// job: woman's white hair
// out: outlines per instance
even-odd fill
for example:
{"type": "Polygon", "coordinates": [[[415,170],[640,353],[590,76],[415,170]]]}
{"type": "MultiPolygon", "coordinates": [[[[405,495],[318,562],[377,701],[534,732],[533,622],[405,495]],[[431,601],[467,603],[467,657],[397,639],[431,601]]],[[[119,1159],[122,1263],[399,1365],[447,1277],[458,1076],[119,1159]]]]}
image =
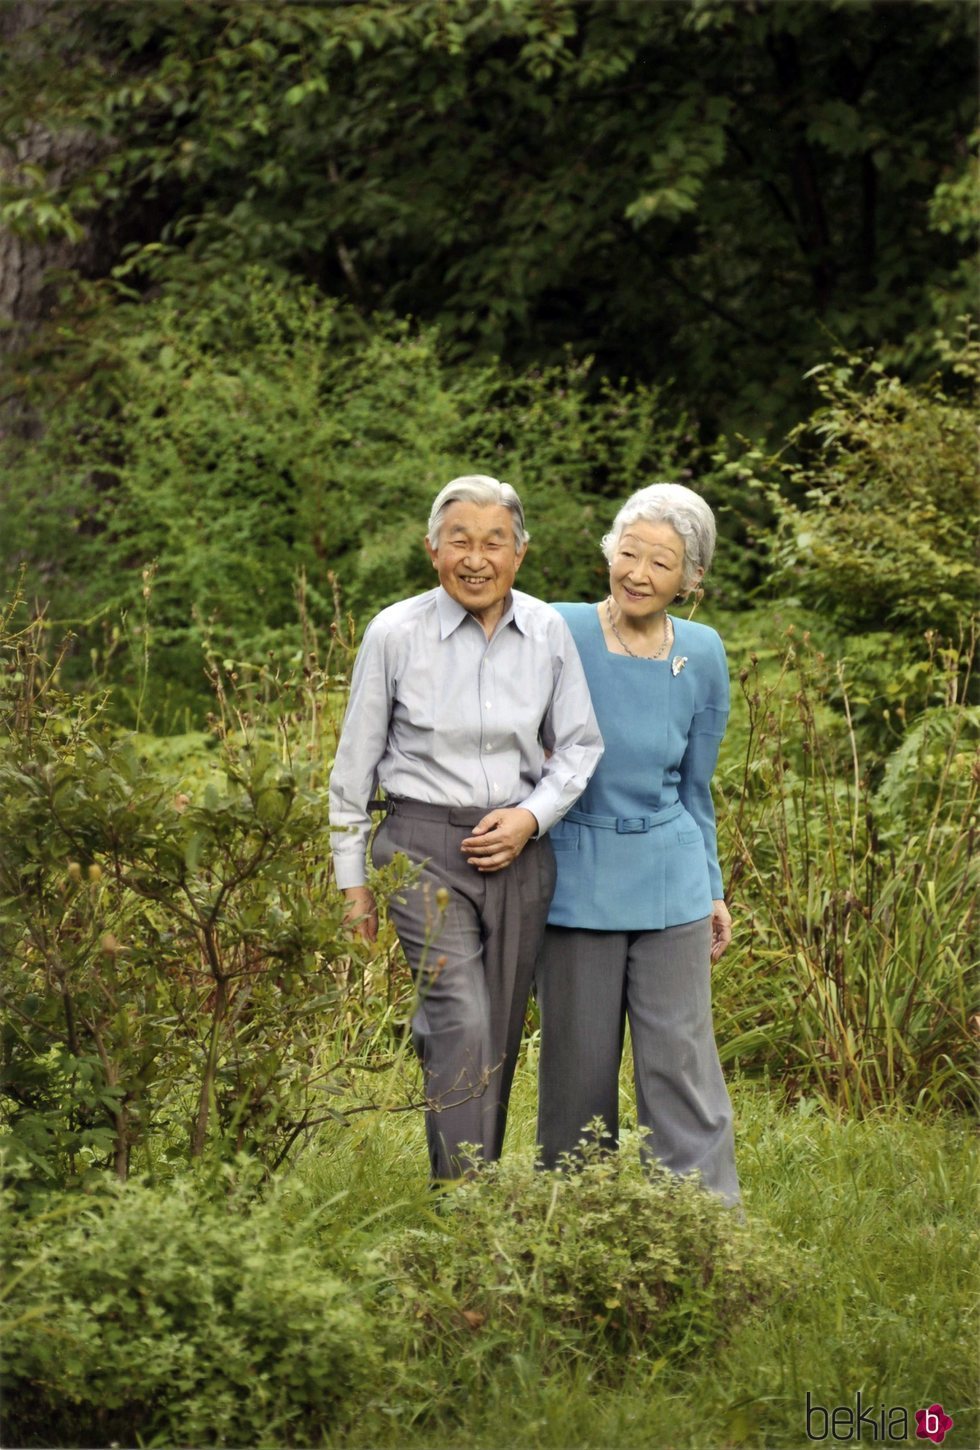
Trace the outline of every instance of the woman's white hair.
{"type": "Polygon", "coordinates": [[[699,568],[706,574],[715,550],[716,530],[714,516],[710,507],[702,497],[683,485],[667,482],[657,482],[636,491],[621,507],[615,518],[611,532],[603,537],[601,544],[607,562],[611,563],[622,535],[634,522],[666,523],[673,527],[683,541],[685,554],[683,580],[683,588],[690,589],[697,580],[699,568]]]}
{"type": "Polygon", "coordinates": [[[427,530],[427,539],[433,549],[438,548],[439,536],[446,512],[450,505],[456,502],[472,503],[482,507],[498,505],[506,507],[511,514],[517,550],[522,550],[530,539],[524,525],[524,511],[520,498],[512,486],[486,475],[465,475],[452,480],[438,493],[431,508],[427,530]]]}

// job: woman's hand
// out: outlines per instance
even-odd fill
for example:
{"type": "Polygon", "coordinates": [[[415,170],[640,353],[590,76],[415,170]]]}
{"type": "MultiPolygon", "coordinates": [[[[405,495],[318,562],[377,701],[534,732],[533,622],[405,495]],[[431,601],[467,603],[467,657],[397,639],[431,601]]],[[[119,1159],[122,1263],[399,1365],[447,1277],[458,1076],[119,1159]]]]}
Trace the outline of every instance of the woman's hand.
{"type": "Polygon", "coordinates": [[[723,899],[713,901],[711,918],[712,938],[710,957],[712,963],[717,962],[730,944],[732,935],[732,918],[727,906],[723,899]]]}

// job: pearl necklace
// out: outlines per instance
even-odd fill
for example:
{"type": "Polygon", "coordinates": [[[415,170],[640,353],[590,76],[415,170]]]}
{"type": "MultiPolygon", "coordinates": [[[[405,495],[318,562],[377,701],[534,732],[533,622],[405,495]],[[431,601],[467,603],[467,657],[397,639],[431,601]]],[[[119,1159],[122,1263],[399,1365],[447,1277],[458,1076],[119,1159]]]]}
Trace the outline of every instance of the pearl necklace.
{"type": "Polygon", "coordinates": [[[611,608],[611,600],[607,596],[606,605],[606,611],[609,624],[615,637],[629,657],[638,659],[655,660],[662,658],[666,653],[672,641],[672,625],[668,615],[664,613],[664,636],[660,647],[651,655],[639,655],[630,648],[620,633],[613,618],[611,608]]]}

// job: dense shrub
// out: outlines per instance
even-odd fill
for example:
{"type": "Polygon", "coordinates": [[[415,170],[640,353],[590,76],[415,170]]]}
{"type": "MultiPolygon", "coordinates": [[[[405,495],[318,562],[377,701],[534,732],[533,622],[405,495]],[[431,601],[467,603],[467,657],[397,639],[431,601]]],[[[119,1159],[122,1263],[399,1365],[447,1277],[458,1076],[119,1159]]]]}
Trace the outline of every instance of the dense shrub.
{"type": "MultiPolygon", "coordinates": [[[[916,388],[887,373],[878,361],[847,356],[813,370],[820,401],[812,415],[788,434],[787,460],[779,468],[779,487],[769,491],[777,522],[771,539],[776,585],[848,630],[900,630],[919,646],[927,628],[955,635],[980,599],[980,580],[976,552],[976,520],[980,496],[977,473],[977,428],[970,398],[945,390],[938,381],[916,388]]],[[[945,342],[942,349],[960,384],[975,391],[980,379],[980,349],[968,332],[957,344],[945,342]]]]}
{"type": "Polygon", "coordinates": [[[627,1138],[619,1154],[605,1155],[594,1140],[583,1144],[583,1156],[559,1172],[542,1172],[527,1161],[512,1157],[483,1170],[445,1199],[443,1227],[408,1232],[392,1247],[393,1285],[414,1353],[493,1362],[532,1348],[552,1368],[585,1355],[595,1357],[598,1373],[623,1374],[635,1351],[679,1360],[725,1341],[738,1323],[786,1287],[786,1271],[777,1248],[738,1221],[734,1212],[691,1180],[683,1181],[663,1169],[643,1170],[627,1138]]]}
{"type": "Polygon", "coordinates": [[[531,592],[564,598],[601,589],[604,570],[598,546],[610,509],[594,510],[596,492],[620,498],[642,482],[690,468],[696,451],[692,425],[655,389],[600,386],[587,365],[570,363],[513,377],[496,365],[462,367],[447,360],[437,334],[380,317],[368,325],[320,293],[253,270],[242,276],[175,281],[145,304],[97,298],[89,317],[60,329],[49,352],[34,359],[43,388],[23,382],[42,436],[0,438],[5,514],[0,551],[0,591],[26,562],[29,591],[80,636],[69,669],[76,681],[89,670],[89,654],[113,679],[134,685],[148,630],[154,645],[150,703],[158,709],[169,681],[177,702],[202,694],[201,644],[210,638],[219,652],[254,659],[300,647],[293,596],[295,574],[307,570],[310,608],[324,621],[335,611],[326,575],[335,573],[346,606],[362,624],[381,606],[434,582],[421,542],[431,500],[444,482],[465,471],[500,475],[523,491],[533,542],[519,582],[531,592]]]}
{"type": "Polygon", "coordinates": [[[10,1162],[44,1185],[83,1181],[87,1173],[111,1164],[122,1179],[133,1161],[145,1167],[249,1148],[273,1167],[332,1112],[338,1084],[403,1049],[386,1031],[408,987],[408,977],[391,974],[390,937],[381,938],[374,967],[361,958],[342,927],[342,898],[332,889],[324,772],[334,724],[323,671],[310,651],[293,682],[261,669],[253,691],[220,670],[215,678],[219,716],[191,774],[155,758],[145,738],[114,731],[87,700],[67,697],[38,651],[38,629],[0,621],[0,992],[4,1065],[0,1126],[10,1162]],[[305,734],[296,725],[298,698],[313,689],[316,701],[305,700],[305,734]]]}
{"type": "Polygon", "coordinates": [[[209,1196],[186,1179],[163,1190],[133,1183],[62,1201],[55,1210],[14,1221],[6,1235],[9,1292],[4,1307],[4,1427],[6,1444],[85,1447],[111,1444],[230,1445],[274,1444],[278,1446],[315,1444],[352,1397],[378,1374],[379,1353],[369,1317],[348,1284],[317,1267],[309,1233],[295,1227],[287,1236],[275,1201],[244,1206],[209,1196]]]}

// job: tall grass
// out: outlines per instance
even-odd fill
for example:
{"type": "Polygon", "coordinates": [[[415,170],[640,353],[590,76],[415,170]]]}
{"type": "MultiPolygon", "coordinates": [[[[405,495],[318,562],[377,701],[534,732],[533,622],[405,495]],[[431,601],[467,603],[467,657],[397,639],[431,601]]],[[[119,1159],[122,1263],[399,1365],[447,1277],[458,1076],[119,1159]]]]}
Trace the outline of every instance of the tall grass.
{"type": "Polygon", "coordinates": [[[886,766],[860,741],[845,666],[831,663],[804,640],[789,646],[776,676],[765,678],[755,657],[741,675],[747,724],[743,759],[729,763],[719,806],[719,829],[736,920],[735,950],[716,974],[716,1004],[723,1059],[779,1078],[835,1108],[860,1115],[885,1102],[938,1107],[972,1097],[971,1015],[977,1010],[967,985],[976,960],[977,882],[973,849],[977,828],[979,712],[967,703],[968,677],[959,658],[933,651],[934,689],[943,702],[922,714],[886,766]]]}
{"type": "MultiPolygon", "coordinates": [[[[888,1441],[916,1445],[914,1411],[939,1401],[955,1422],[946,1450],[976,1445],[977,1156],[960,1121],[916,1119],[887,1108],[860,1119],[835,1120],[809,1100],[788,1111],[779,1096],[743,1080],[735,1081],[736,1147],[752,1240],[792,1256],[797,1287],[707,1351],[676,1356],[654,1336],[622,1351],[556,1355],[547,1301],[530,1294],[515,1322],[493,1314],[460,1330],[461,1303],[444,1302],[445,1335],[412,1328],[419,1283],[406,1303],[390,1270],[408,1231],[443,1236],[448,1255],[486,1262],[485,1285],[500,1279],[496,1256],[511,1243],[506,1218],[494,1225],[493,1241],[472,1240],[470,1218],[425,1189],[426,1157],[421,1119],[382,1113],[331,1123],[313,1151],[285,1170],[264,1202],[245,1192],[198,1198],[189,1180],[178,1189],[121,1185],[101,1210],[95,1195],[66,1197],[26,1239],[47,1281],[74,1287],[71,1298],[31,1299],[29,1279],[10,1277],[8,1311],[21,1359],[35,1359],[40,1334],[47,1371],[32,1400],[18,1385],[28,1445],[108,1444],[72,1432],[98,1418],[98,1398],[81,1372],[90,1364],[111,1390],[114,1423],[128,1415],[149,1444],[327,1445],[344,1450],[522,1446],[569,1450],[652,1447],[664,1450],[715,1450],[738,1445],[793,1450],[806,1444],[806,1396],[826,1407],[904,1408],[910,1433],[888,1441]],[[167,1355],[180,1355],[194,1392],[183,1415],[180,1388],[165,1377],[167,1355]],[[326,1352],[356,1356],[356,1377],[331,1387],[326,1352]],[[228,1399],[231,1370],[249,1385],[248,1399],[228,1399]],[[217,1439],[215,1426],[237,1415],[234,1438],[217,1439]],[[323,1359],[310,1358],[311,1334],[323,1341],[323,1359]],[[199,1284],[216,1298],[186,1304],[199,1284]],[[85,1253],[72,1219],[89,1224],[85,1253]],[[156,1376],[148,1399],[141,1356],[156,1376]],[[153,1437],[165,1407],[166,1439],[153,1437]],[[348,1340],[331,1338],[346,1316],[348,1340]],[[132,1343],[121,1337],[120,1325],[134,1324],[132,1343]],[[242,1294],[254,1312],[238,1312],[242,1294]]],[[[507,1156],[522,1172],[534,1145],[534,1039],[517,1072],[507,1156]]]]}
{"type": "MultiPolygon", "coordinates": [[[[389,1381],[326,1439],[334,1447],[533,1447],[561,1450],[661,1447],[665,1450],[711,1450],[739,1446],[794,1450],[806,1444],[806,1391],[815,1403],[853,1408],[859,1389],[863,1406],[904,1407],[911,1426],[907,1444],[916,1445],[914,1410],[939,1401],[956,1422],[944,1445],[954,1450],[977,1443],[975,1355],[977,1290],[975,1208],[980,1166],[964,1125],[952,1118],[914,1119],[896,1109],[880,1109],[859,1120],[828,1117],[811,1099],[788,1111],[781,1096],[740,1078],[733,1085],[737,1154],[750,1225],[792,1253],[801,1291],[738,1328],[726,1344],[685,1364],[672,1361],[651,1344],[623,1359],[616,1381],[587,1356],[556,1371],[533,1332],[514,1336],[505,1353],[477,1327],[449,1368],[437,1357],[410,1353],[389,1366],[389,1381]]],[[[286,1196],[299,1223],[312,1205],[343,1192],[352,1236],[381,1256],[405,1228],[433,1222],[433,1206],[422,1190],[426,1158],[420,1122],[389,1117],[330,1130],[321,1155],[305,1157],[291,1178],[286,1196]]],[[[533,1145],[535,1039],[515,1079],[507,1155],[528,1156],[533,1145]]],[[[624,1076],[624,1120],[632,1117],[631,1089],[624,1076]]]]}

